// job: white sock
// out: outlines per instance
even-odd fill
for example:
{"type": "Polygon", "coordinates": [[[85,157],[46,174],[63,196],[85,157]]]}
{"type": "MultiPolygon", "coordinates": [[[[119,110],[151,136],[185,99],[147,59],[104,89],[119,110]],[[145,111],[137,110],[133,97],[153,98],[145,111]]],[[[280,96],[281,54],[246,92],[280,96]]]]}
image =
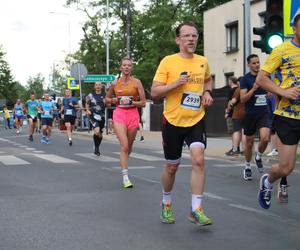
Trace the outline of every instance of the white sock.
{"type": "Polygon", "coordinates": [[[128,169],[123,169],[122,172],[123,179],[123,183],[126,182],[130,181],[129,180],[128,175],[128,169]]]}
{"type": "Polygon", "coordinates": [[[256,152],[255,156],[256,160],[260,160],[262,155],[262,153],[258,152],[256,152]]]}
{"type": "Polygon", "coordinates": [[[251,169],[251,165],[250,162],[246,162],[245,165],[245,169],[251,169]]]}
{"type": "Polygon", "coordinates": [[[72,140],[69,136],[68,140],[71,141],[72,140]]]}
{"type": "Polygon", "coordinates": [[[272,189],[272,183],[270,183],[268,179],[267,177],[264,181],[265,188],[266,186],[268,189],[272,189]]]}
{"type": "Polygon", "coordinates": [[[192,194],[192,211],[194,211],[198,208],[201,207],[202,203],[203,195],[192,194]]]}
{"type": "Polygon", "coordinates": [[[163,189],[162,191],[162,196],[163,196],[162,200],[163,204],[171,204],[172,202],[172,196],[171,191],[169,192],[165,192],[163,189]]]}

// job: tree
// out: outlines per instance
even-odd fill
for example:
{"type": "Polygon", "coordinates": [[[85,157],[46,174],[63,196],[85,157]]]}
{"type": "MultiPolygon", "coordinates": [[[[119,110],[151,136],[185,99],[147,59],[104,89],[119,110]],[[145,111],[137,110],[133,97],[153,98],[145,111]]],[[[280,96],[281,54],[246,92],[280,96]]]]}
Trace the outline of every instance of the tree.
{"type": "Polygon", "coordinates": [[[43,96],[44,88],[45,79],[43,75],[40,73],[39,72],[36,76],[32,77],[29,78],[27,82],[26,89],[26,99],[29,99],[30,95],[32,92],[35,93],[35,94],[37,98],[41,98],[43,96]]]}
{"type": "Polygon", "coordinates": [[[4,57],[5,57],[5,53],[1,45],[0,47],[0,98],[2,99],[6,99],[7,104],[10,108],[15,103],[17,98],[23,93],[25,89],[21,84],[14,80],[14,78],[12,74],[9,66],[4,57]]]}

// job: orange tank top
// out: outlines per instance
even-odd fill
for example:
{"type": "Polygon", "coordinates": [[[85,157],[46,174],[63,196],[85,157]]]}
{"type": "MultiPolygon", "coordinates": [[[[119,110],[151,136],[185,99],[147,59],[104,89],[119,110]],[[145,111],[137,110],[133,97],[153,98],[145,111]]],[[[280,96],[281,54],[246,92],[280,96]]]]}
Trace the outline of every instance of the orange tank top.
{"type": "Polygon", "coordinates": [[[137,101],[139,100],[139,96],[138,89],[134,81],[135,80],[131,78],[131,79],[128,84],[124,85],[121,81],[117,81],[116,85],[114,87],[114,91],[115,95],[118,99],[118,106],[122,107],[122,106],[126,107],[130,107],[131,105],[130,100],[137,101]]]}

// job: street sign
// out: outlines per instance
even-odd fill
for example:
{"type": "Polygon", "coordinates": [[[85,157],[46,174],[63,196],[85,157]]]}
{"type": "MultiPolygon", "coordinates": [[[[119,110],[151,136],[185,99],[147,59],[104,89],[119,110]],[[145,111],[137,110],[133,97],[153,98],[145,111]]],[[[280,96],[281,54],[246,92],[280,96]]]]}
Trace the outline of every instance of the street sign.
{"type": "Polygon", "coordinates": [[[293,32],[292,26],[293,28],[293,23],[294,17],[298,14],[300,14],[300,5],[299,0],[284,0],[284,35],[286,36],[295,34],[293,32]]]}
{"type": "Polygon", "coordinates": [[[71,69],[71,77],[75,78],[75,80],[80,81],[78,80],[83,81],[84,79],[87,75],[88,74],[86,66],[84,64],[76,63],[77,64],[72,64],[71,69]]]}
{"type": "Polygon", "coordinates": [[[80,88],[80,86],[78,82],[72,77],[68,77],[67,79],[67,83],[68,89],[75,90],[79,90],[80,88]]]}
{"type": "Polygon", "coordinates": [[[85,83],[94,82],[111,82],[115,80],[117,78],[113,75],[87,75],[84,80],[85,83]]]}

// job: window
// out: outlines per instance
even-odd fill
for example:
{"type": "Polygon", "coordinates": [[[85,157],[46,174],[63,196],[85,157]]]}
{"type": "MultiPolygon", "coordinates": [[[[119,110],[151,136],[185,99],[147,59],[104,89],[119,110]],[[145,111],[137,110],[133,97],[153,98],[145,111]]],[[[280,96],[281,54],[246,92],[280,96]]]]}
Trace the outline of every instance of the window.
{"type": "Polygon", "coordinates": [[[226,47],[226,53],[230,53],[238,51],[238,21],[234,21],[236,22],[232,22],[225,25],[226,31],[226,44],[227,42],[226,47]]]}
{"type": "Polygon", "coordinates": [[[232,76],[234,76],[234,72],[229,72],[224,74],[225,78],[226,87],[227,86],[229,86],[229,78],[232,76]]]}

